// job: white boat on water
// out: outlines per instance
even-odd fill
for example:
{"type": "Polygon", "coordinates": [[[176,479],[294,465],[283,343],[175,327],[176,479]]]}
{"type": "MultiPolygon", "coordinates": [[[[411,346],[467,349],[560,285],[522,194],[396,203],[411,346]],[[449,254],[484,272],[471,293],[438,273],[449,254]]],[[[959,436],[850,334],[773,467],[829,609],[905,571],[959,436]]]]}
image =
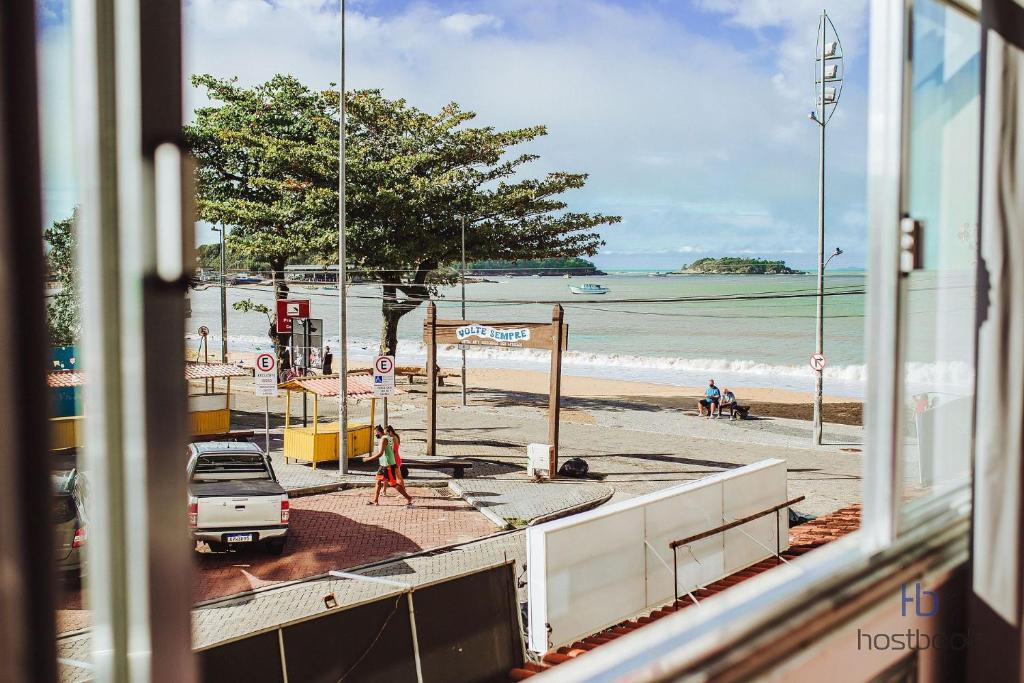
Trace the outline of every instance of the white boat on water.
{"type": "Polygon", "coordinates": [[[569,285],[569,288],[572,294],[589,295],[606,294],[609,290],[609,289],[601,285],[593,283],[585,283],[580,286],[569,285]]]}

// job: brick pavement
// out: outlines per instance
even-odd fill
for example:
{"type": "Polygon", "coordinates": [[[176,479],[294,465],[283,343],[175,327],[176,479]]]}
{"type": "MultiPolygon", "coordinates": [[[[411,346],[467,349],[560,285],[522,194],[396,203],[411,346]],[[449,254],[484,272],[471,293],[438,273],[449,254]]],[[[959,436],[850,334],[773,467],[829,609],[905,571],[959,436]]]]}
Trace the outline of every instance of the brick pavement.
{"type": "MultiPolygon", "coordinates": [[[[444,489],[414,487],[409,490],[416,507],[406,508],[403,499],[394,491],[383,497],[379,506],[369,506],[370,489],[360,489],[296,498],[291,502],[291,527],[288,544],[282,556],[270,556],[260,549],[246,549],[230,553],[200,553],[197,558],[193,584],[193,600],[199,602],[350,567],[423,550],[470,541],[498,530],[489,520],[460,499],[446,496],[444,489]]],[[[88,613],[82,609],[80,593],[70,588],[63,597],[62,609],[57,611],[59,633],[87,627],[88,613]]]]}

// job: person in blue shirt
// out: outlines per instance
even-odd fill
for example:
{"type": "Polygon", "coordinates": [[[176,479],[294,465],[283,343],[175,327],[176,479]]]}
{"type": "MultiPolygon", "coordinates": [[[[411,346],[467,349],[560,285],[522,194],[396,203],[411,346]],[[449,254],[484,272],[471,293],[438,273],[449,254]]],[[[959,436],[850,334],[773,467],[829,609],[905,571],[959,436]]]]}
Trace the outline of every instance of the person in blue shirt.
{"type": "Polygon", "coordinates": [[[710,379],[708,383],[708,388],[706,389],[704,398],[697,402],[698,410],[700,416],[704,416],[704,409],[707,408],[707,418],[710,418],[717,411],[720,417],[720,405],[721,393],[719,389],[715,384],[714,379],[710,379]]]}

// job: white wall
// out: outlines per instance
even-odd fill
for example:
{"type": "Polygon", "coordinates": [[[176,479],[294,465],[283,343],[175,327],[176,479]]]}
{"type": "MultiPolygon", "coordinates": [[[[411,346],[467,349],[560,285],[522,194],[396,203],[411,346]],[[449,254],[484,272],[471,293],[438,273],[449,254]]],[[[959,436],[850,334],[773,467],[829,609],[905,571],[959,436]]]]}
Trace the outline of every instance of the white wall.
{"type": "MultiPolygon", "coordinates": [[[[673,595],[671,541],[681,539],[784,503],[787,499],[787,474],[784,460],[771,459],[527,529],[527,559],[529,614],[529,648],[537,653],[569,643],[638,614],[671,602],[673,595]]],[[[774,513],[677,550],[680,596],[773,555],[778,541],[782,550],[788,547],[788,516],[783,510],[777,526],[774,513]]]]}

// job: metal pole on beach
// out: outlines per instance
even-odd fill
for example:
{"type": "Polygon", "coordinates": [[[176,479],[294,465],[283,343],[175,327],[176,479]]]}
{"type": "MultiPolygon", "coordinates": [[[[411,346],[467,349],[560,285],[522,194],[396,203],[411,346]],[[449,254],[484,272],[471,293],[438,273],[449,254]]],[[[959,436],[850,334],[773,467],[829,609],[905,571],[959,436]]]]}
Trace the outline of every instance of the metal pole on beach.
{"type": "Polygon", "coordinates": [[[340,58],[339,113],[339,268],[338,280],[340,329],[339,334],[339,347],[340,356],[339,379],[339,473],[344,476],[348,473],[349,442],[348,437],[347,374],[348,367],[347,348],[347,281],[346,236],[346,168],[345,157],[346,153],[345,114],[345,0],[340,1],[340,58]]]}
{"type": "MultiPolygon", "coordinates": [[[[818,75],[820,80],[819,89],[819,105],[817,109],[819,120],[819,167],[818,190],[818,225],[816,321],[815,352],[819,356],[823,354],[823,325],[824,253],[825,173],[825,90],[826,14],[823,9],[820,22],[820,46],[818,75]]],[[[822,417],[823,369],[815,369],[815,395],[813,415],[812,443],[819,446],[822,442],[822,417]]]]}
{"type": "MultiPolygon", "coordinates": [[[[819,125],[818,204],[818,239],[817,260],[815,355],[811,358],[815,376],[815,392],[812,428],[812,445],[821,445],[823,422],[822,410],[824,357],[823,352],[824,330],[824,272],[827,265],[824,254],[825,216],[825,128],[838,104],[844,79],[842,47],[836,30],[825,10],[821,13],[818,33],[819,49],[815,58],[818,63],[815,73],[816,107],[808,117],[819,125]],[[832,40],[828,40],[830,28],[832,40]],[[825,83],[832,83],[828,89],[825,83]]],[[[829,259],[842,253],[837,247],[835,252],[829,259]]]]}
{"type": "Polygon", "coordinates": [[[225,236],[226,230],[225,226],[212,228],[220,233],[220,301],[221,323],[221,342],[222,351],[221,362],[227,363],[227,352],[228,347],[227,338],[226,281],[226,257],[225,236]]]}
{"type": "MultiPolygon", "coordinates": [[[[461,218],[461,245],[462,255],[461,280],[461,317],[464,322],[466,319],[466,291],[465,287],[466,263],[466,220],[464,214],[461,218]]],[[[461,397],[463,406],[467,406],[467,378],[466,351],[464,347],[461,351],[461,397]]]]}

